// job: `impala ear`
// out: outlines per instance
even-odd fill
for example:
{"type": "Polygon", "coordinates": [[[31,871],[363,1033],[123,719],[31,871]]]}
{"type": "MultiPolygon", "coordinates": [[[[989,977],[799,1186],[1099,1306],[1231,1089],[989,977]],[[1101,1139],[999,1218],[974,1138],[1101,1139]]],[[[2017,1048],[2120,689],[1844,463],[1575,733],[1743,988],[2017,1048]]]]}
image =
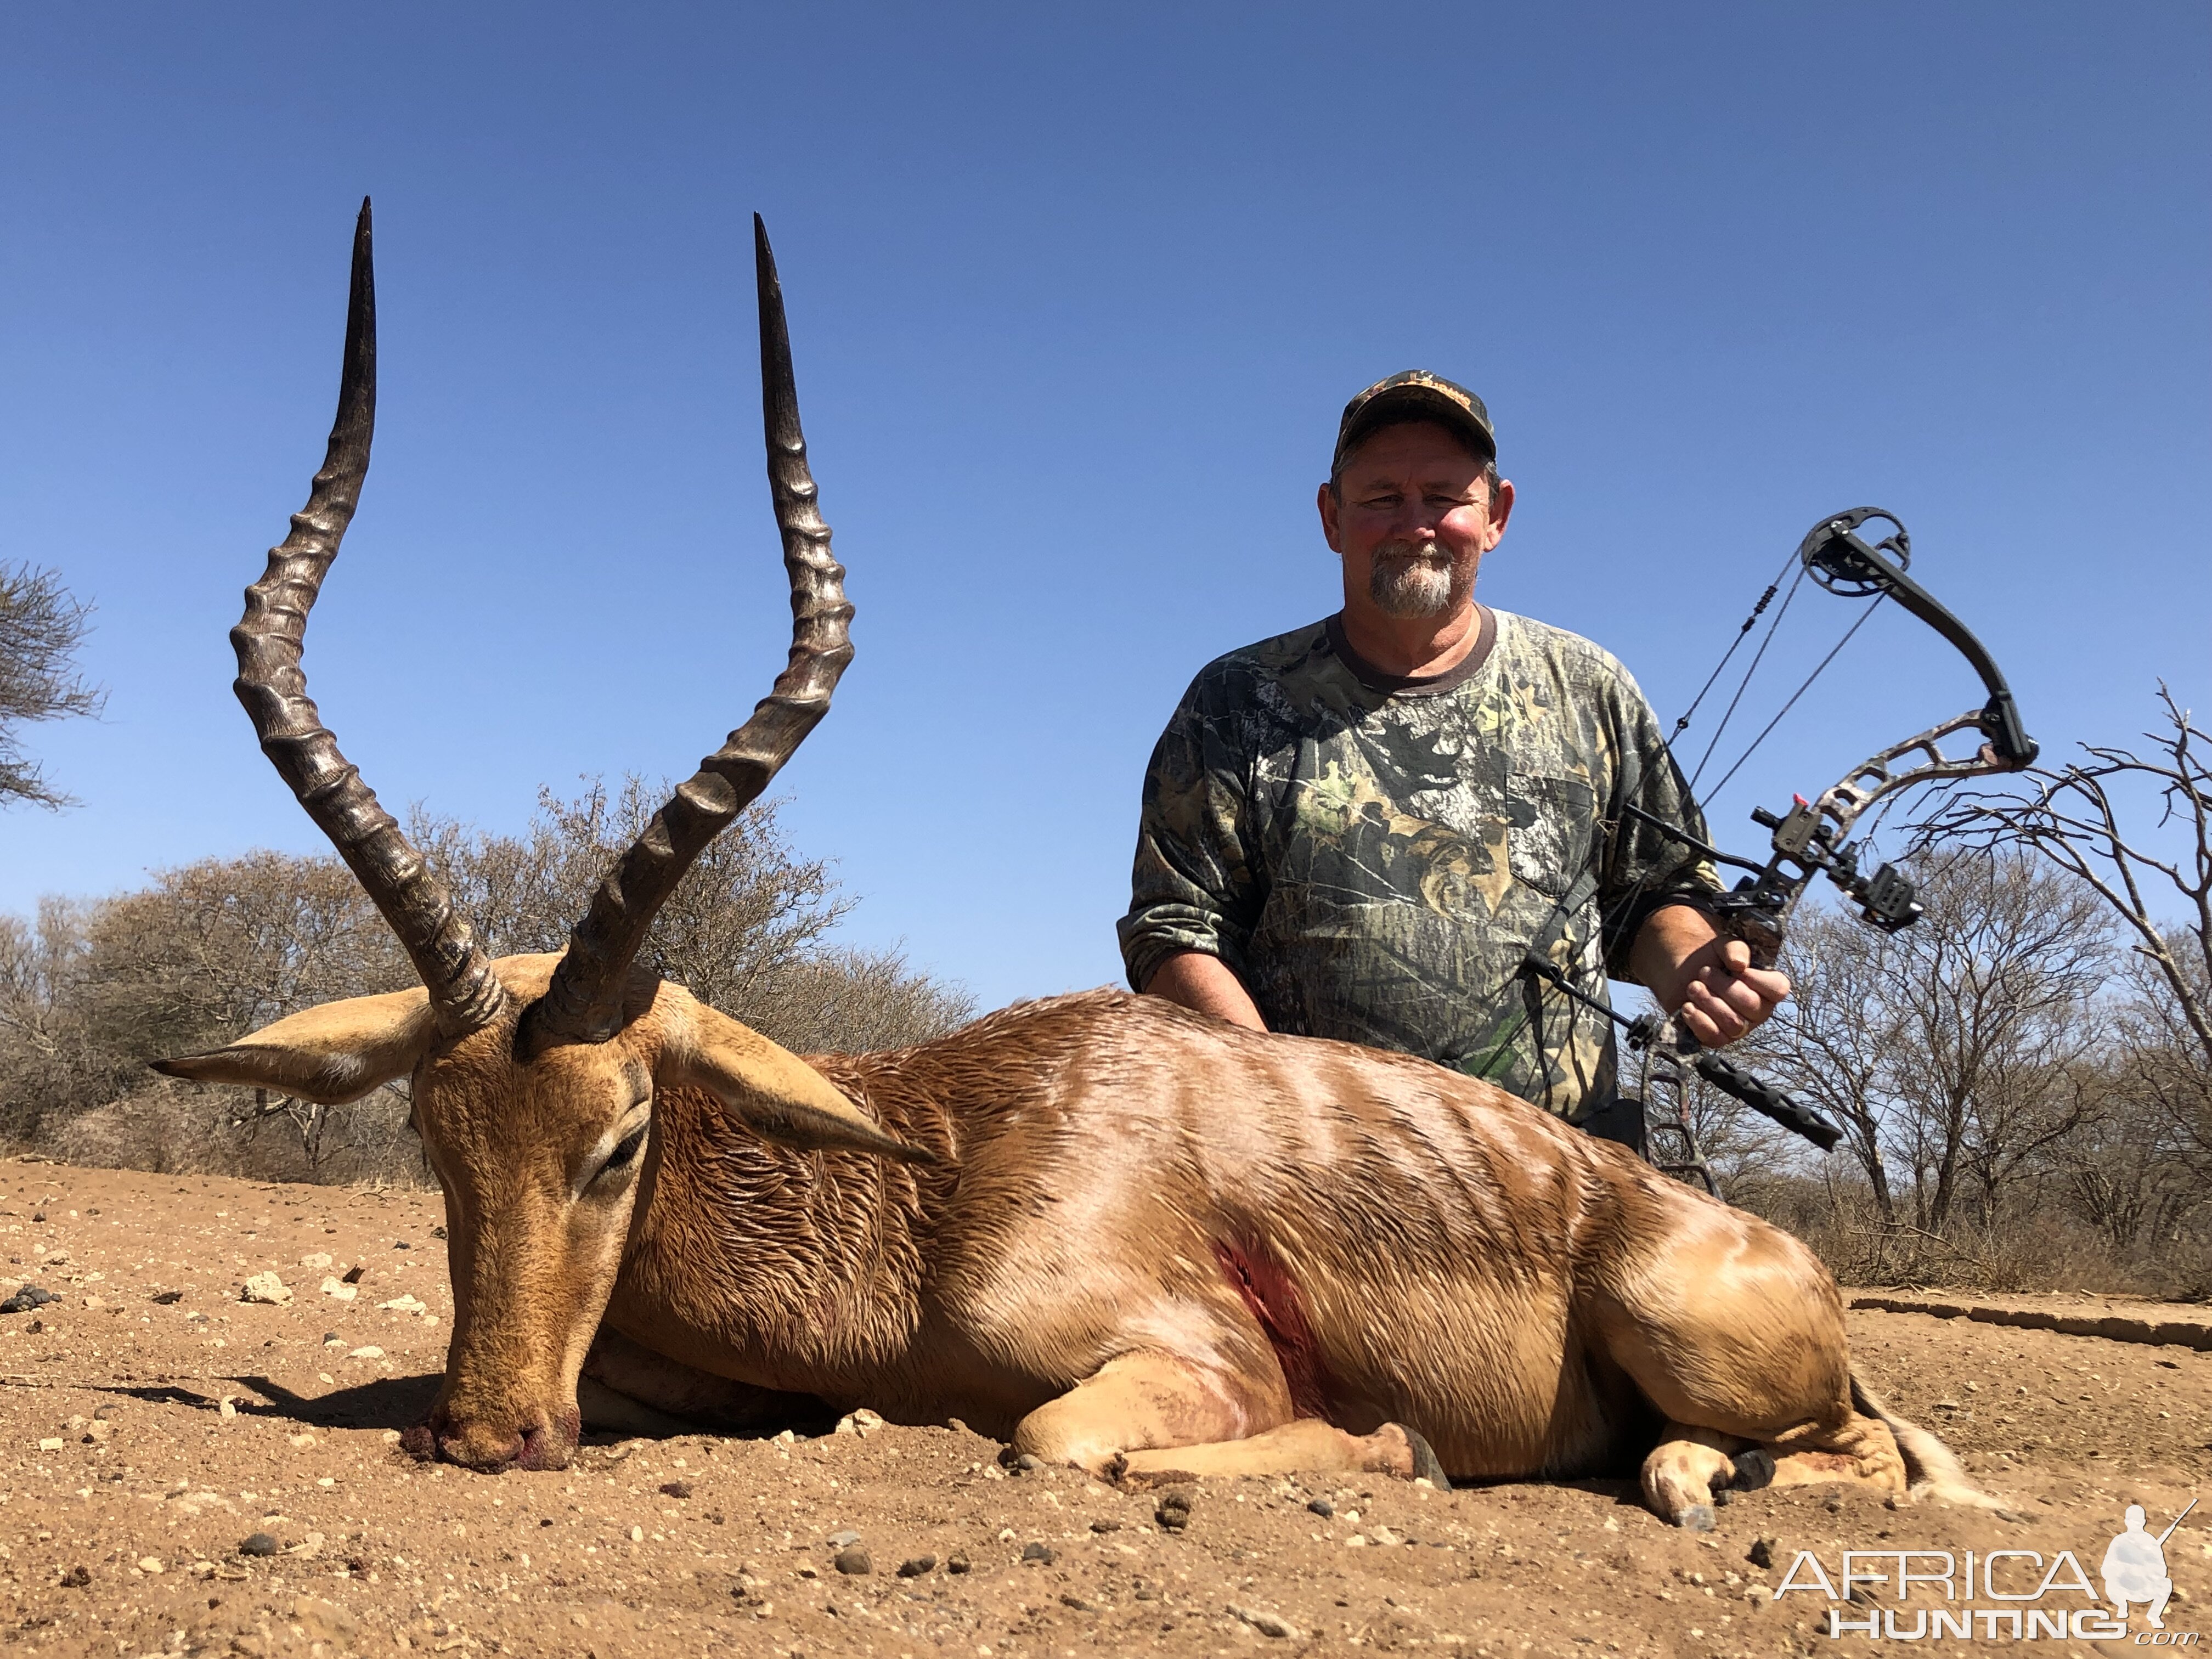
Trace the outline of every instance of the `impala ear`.
{"type": "Polygon", "coordinates": [[[436,1035],[426,989],[418,989],[332,1002],[294,1014],[258,1030],[240,1043],[209,1053],[154,1061],[151,1067],[165,1075],[192,1081],[265,1089],[321,1104],[344,1104],[411,1072],[436,1035]]]}
{"type": "Polygon", "coordinates": [[[660,1003],[670,1017],[659,1069],[661,1082],[708,1090],[753,1132],[779,1144],[810,1151],[847,1150],[872,1153],[905,1163],[935,1163],[935,1154],[888,1134],[811,1066],[749,1028],[670,986],[662,988],[660,1003]]]}

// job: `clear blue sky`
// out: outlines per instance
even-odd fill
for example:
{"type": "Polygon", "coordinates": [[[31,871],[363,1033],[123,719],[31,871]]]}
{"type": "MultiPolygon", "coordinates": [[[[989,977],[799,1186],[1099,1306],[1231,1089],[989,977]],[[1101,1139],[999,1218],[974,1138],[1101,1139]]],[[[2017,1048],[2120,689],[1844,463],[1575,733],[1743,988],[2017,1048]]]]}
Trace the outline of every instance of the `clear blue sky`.
{"type": "MultiPolygon", "coordinates": [[[[746,229],[762,210],[779,247],[816,470],[859,608],[857,660],[830,717],[786,775],[791,831],[864,899],[850,932],[968,982],[986,1004],[1113,979],[1139,781],[1158,726],[1203,660],[1333,610],[1337,579],[1310,506],[1343,399],[1385,372],[1430,366],[1486,397],[1522,501],[1483,596],[1595,638],[1627,660],[1669,720],[1703,678],[1752,597],[1820,514],[1862,501],[1894,507],[1914,532],[1917,571],[1990,642],[2051,750],[2141,728],[2159,675],[2208,703],[2211,9],[2150,2],[2121,7],[1993,4],[1202,7],[13,6],[0,13],[0,558],[49,563],[100,608],[87,665],[112,689],[106,717],[31,733],[74,811],[0,816],[0,908],[130,884],[157,864],[318,840],[250,740],[224,635],[319,459],[332,405],[352,210],[375,196],[382,334],[381,423],[364,507],[309,634],[312,686],[346,749],[388,800],[513,828],[538,787],[592,772],[685,773],[766,689],[787,627],[760,461],[746,229]]],[[[1723,837],[1750,848],[1749,805],[1823,786],[1871,747],[1980,701],[1968,671],[1914,623],[1871,624],[1714,811],[1723,837]]],[[[1808,598],[1789,651],[1823,651],[1847,611],[1808,598]]]]}

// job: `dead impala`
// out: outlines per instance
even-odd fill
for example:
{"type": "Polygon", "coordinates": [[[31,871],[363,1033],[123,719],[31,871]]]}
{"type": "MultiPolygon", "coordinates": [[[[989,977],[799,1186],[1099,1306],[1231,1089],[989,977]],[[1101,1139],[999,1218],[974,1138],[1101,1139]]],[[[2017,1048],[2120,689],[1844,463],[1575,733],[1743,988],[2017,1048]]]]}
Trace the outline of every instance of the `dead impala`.
{"type": "Polygon", "coordinates": [[[560,1468],[578,1442],[580,1373],[696,1421],[757,1420],[795,1395],[918,1423],[957,1417],[1030,1453],[1114,1479],[1342,1469],[1431,1478],[1565,1476],[1637,1466],[1651,1508],[1674,1523],[1710,1527],[1716,1487],[1838,1479],[1984,1503],[1936,1438],[1887,1412],[1851,1375],[1836,1285],[1799,1242],[1486,1085],[1420,1060],[1220,1024],[1160,1000],[1103,991],[1016,1006],[941,1040],[890,1054],[799,1058],[634,964],[657,908],[699,851],[757,796],[823,714],[849,655],[848,605],[805,458],[780,285],[756,221],[767,460],[796,622],[789,663],[753,716],[680,787],[605,877],[563,955],[487,959],[447,893],[322,726],[300,667],[307,614],[353,513],[369,457],[375,389],[369,212],[358,223],[340,401],[325,463],[234,630],[240,696],[270,759],[397,931],[424,988],[340,1001],[286,1018],[232,1048],[162,1063],[169,1075],[340,1103],[411,1076],[417,1127],[445,1194],[456,1318],[442,1389],[410,1445],[480,1470],[560,1468]]]}

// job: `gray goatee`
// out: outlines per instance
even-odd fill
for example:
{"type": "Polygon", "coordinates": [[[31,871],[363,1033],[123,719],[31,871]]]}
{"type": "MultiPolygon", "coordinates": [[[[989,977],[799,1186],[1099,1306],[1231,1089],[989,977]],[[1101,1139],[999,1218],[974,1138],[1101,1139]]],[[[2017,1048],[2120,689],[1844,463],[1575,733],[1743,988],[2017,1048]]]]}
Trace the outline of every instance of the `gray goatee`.
{"type": "Polygon", "coordinates": [[[1459,607],[1471,591],[1472,582],[1464,582],[1451,556],[1435,543],[1397,542],[1384,543],[1376,549],[1369,583],[1370,598],[1386,616],[1401,618],[1425,618],[1448,615],[1459,607]]]}

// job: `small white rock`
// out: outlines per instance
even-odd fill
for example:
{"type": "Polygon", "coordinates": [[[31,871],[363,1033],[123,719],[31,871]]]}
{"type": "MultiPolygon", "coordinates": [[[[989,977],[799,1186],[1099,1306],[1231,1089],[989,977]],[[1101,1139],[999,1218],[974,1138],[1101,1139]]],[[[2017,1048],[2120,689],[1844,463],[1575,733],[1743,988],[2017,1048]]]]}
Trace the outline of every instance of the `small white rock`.
{"type": "Polygon", "coordinates": [[[384,1350],[380,1346],[371,1345],[354,1348],[348,1355],[349,1358],[358,1360],[368,1360],[380,1359],[385,1357],[384,1350]]]}
{"type": "Polygon", "coordinates": [[[301,1257],[299,1266],[308,1270],[318,1270],[331,1267],[334,1258],[328,1252],[317,1252],[301,1257]]]}
{"type": "Polygon", "coordinates": [[[358,1286],[346,1283],[333,1275],[325,1275],[321,1282],[320,1290],[325,1295],[339,1300],[349,1302],[358,1296],[358,1286]]]}
{"type": "Polygon", "coordinates": [[[427,1305],[410,1293],[404,1293],[398,1297],[377,1304],[380,1310],[407,1313],[420,1314],[425,1312],[427,1305]]]}
{"type": "Polygon", "coordinates": [[[164,1565],[158,1558],[149,1556],[139,1559],[136,1565],[141,1571],[149,1574],[161,1574],[165,1571],[164,1565]]]}
{"type": "Polygon", "coordinates": [[[248,1303],[281,1306],[289,1304],[294,1294],[274,1271],[269,1271],[249,1277],[242,1285],[240,1300],[248,1303]]]}

